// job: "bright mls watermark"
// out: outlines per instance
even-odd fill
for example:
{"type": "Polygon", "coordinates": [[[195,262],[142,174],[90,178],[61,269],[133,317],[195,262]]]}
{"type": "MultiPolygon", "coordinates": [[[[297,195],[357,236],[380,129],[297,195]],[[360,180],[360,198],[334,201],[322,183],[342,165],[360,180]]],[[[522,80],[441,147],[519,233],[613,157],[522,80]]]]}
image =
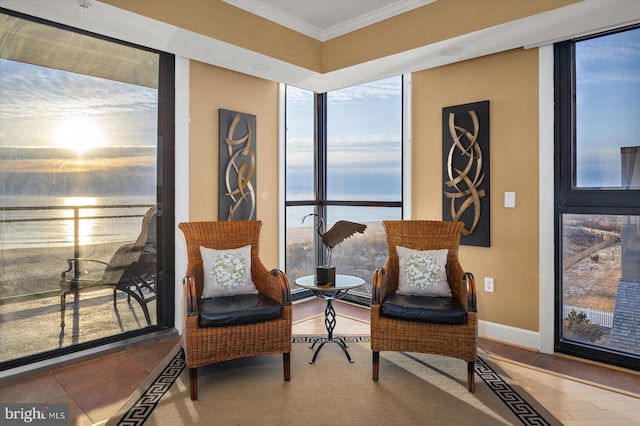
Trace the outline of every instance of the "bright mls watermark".
{"type": "Polygon", "coordinates": [[[0,424],[5,425],[20,425],[24,424],[54,426],[67,426],[70,424],[69,417],[69,404],[0,404],[0,424]]]}

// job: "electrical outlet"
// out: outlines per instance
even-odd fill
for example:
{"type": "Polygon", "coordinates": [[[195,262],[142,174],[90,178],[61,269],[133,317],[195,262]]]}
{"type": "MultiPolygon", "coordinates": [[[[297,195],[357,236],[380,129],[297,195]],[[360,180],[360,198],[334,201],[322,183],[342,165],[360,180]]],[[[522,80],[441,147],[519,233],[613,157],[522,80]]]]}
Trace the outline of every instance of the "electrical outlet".
{"type": "Polygon", "coordinates": [[[507,208],[516,208],[515,192],[505,192],[504,195],[504,207],[507,208]]]}
{"type": "Polygon", "coordinates": [[[493,293],[494,291],[494,279],[491,277],[485,277],[484,280],[484,288],[485,292],[488,292],[493,293]]]}

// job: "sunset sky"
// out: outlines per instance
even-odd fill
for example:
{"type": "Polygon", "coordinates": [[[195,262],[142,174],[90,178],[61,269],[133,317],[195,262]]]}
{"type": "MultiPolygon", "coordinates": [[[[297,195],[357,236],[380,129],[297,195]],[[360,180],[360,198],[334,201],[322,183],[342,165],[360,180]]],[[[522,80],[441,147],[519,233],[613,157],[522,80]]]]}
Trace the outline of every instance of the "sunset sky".
{"type": "Polygon", "coordinates": [[[0,147],[65,147],[80,151],[84,148],[103,146],[155,146],[157,130],[157,90],[125,83],[7,60],[0,58],[0,91],[1,95],[0,110],[0,147]]]}

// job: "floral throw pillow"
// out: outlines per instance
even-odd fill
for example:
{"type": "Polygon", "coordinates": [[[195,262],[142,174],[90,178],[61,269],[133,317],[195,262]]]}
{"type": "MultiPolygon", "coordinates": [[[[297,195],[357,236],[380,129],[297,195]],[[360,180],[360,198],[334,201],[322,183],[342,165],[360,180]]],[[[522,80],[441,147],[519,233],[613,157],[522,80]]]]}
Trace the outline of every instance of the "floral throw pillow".
{"type": "Polygon", "coordinates": [[[237,249],[225,250],[218,250],[207,248],[201,246],[200,250],[203,262],[204,276],[204,281],[202,298],[231,296],[243,294],[257,294],[258,292],[251,278],[251,246],[249,245],[237,249]]]}
{"type": "Polygon", "coordinates": [[[418,295],[436,297],[451,297],[451,291],[447,282],[446,265],[448,253],[448,249],[421,251],[413,250],[408,248],[397,246],[396,249],[398,255],[399,265],[399,281],[397,293],[405,295],[418,295]]]}

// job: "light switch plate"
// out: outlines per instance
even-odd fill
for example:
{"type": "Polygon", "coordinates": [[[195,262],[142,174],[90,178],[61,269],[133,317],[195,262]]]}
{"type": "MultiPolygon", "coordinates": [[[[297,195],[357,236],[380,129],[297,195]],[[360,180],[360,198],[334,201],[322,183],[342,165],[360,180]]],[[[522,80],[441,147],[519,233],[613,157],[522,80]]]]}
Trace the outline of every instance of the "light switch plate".
{"type": "Polygon", "coordinates": [[[516,204],[515,197],[515,192],[505,192],[504,195],[504,204],[505,208],[515,208],[515,202],[516,204]]]}

